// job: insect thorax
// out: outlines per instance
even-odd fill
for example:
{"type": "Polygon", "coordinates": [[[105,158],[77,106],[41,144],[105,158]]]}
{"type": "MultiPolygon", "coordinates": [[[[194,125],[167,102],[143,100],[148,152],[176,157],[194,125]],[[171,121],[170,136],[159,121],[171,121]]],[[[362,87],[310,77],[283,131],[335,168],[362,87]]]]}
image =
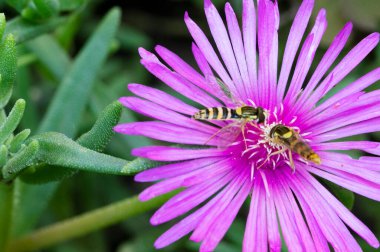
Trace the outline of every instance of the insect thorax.
{"type": "Polygon", "coordinates": [[[241,112],[241,117],[247,119],[256,120],[258,116],[258,112],[257,108],[249,106],[245,106],[238,108],[241,112]]]}

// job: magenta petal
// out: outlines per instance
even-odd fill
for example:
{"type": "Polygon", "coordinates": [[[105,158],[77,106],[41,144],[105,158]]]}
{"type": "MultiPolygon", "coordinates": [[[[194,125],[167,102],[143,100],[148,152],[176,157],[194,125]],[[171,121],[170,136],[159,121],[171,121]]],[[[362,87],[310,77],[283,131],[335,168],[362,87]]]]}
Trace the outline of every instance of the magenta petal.
{"type": "Polygon", "coordinates": [[[130,109],[147,116],[152,118],[170,123],[181,126],[194,129],[198,129],[199,131],[206,132],[211,134],[210,136],[215,133],[218,129],[211,126],[185,116],[151,102],[134,97],[123,97],[119,99],[122,104],[130,109]]]}
{"type": "Polygon", "coordinates": [[[257,62],[256,49],[256,12],[253,0],[243,0],[242,26],[243,34],[243,38],[245,54],[249,77],[250,81],[248,85],[247,85],[250,97],[255,101],[257,101],[258,94],[254,91],[257,90],[257,65],[256,60],[257,62]]]}
{"type": "Polygon", "coordinates": [[[327,167],[323,167],[316,169],[312,167],[309,167],[306,169],[314,174],[331,181],[332,182],[350,190],[357,193],[369,198],[379,201],[380,199],[380,185],[364,179],[359,176],[337,170],[327,167]]]}
{"type": "Polygon", "coordinates": [[[157,239],[154,246],[158,249],[165,247],[186,235],[192,231],[198,224],[208,212],[223,195],[223,193],[221,192],[211,200],[207,204],[185,218],[171,228],[163,234],[157,239]]]}
{"type": "Polygon", "coordinates": [[[344,222],[351,228],[356,232],[373,247],[379,247],[379,242],[374,234],[358,219],[338,200],[326,189],[316,180],[306,172],[300,170],[300,174],[316,189],[335,211],[344,222]]]}
{"type": "Polygon", "coordinates": [[[219,76],[220,76],[222,80],[231,90],[238,98],[237,91],[235,86],[232,80],[220,61],[212,46],[205,35],[202,31],[188,15],[186,11],[185,18],[185,22],[188,28],[188,29],[192,36],[198,47],[202,52],[208,62],[219,76]]]}
{"type": "Polygon", "coordinates": [[[175,143],[188,144],[203,145],[205,144],[213,146],[217,146],[220,139],[218,135],[210,140],[211,135],[210,134],[187,128],[181,126],[177,126],[169,123],[161,122],[135,122],[137,123],[118,124],[114,129],[115,131],[123,134],[132,135],[139,135],[148,137],[159,140],[175,143]],[[177,136],[181,136],[180,138],[177,136]]]}
{"type": "Polygon", "coordinates": [[[278,81],[277,96],[278,103],[281,103],[285,92],[286,84],[287,86],[289,76],[294,60],[296,54],[311,15],[314,4],[314,0],[304,0],[301,5],[294,19],[288,38],[285,48],[281,69],[280,76],[278,81]]]}
{"type": "Polygon", "coordinates": [[[155,184],[146,189],[138,196],[141,201],[146,201],[174,190],[180,187],[188,187],[196,184],[200,184],[206,180],[211,179],[217,177],[221,174],[224,174],[228,172],[230,168],[230,164],[224,160],[223,161],[213,164],[209,166],[205,166],[200,169],[195,170],[179,176],[173,177],[155,184]]]}
{"type": "MultiPolygon", "coordinates": [[[[282,187],[283,193],[287,196],[287,200],[283,199],[287,204],[286,210],[288,211],[288,215],[293,219],[295,226],[294,224],[295,229],[298,234],[298,235],[301,240],[302,244],[306,251],[307,250],[314,251],[315,249],[315,245],[312,238],[309,230],[300,211],[299,207],[296,202],[293,195],[292,191],[290,190],[289,183],[286,179],[281,179],[282,187]]],[[[290,173],[290,171],[282,171],[285,173],[290,173]]]]}
{"type": "Polygon", "coordinates": [[[267,108],[271,105],[274,98],[272,96],[273,94],[271,89],[276,85],[277,75],[277,42],[277,31],[278,27],[277,26],[276,13],[277,3],[268,0],[264,0],[259,2],[258,13],[258,37],[259,59],[258,84],[258,88],[260,89],[261,97],[259,101],[259,105],[267,108]]]}
{"type": "Polygon", "coordinates": [[[276,185],[276,183],[272,183],[273,193],[274,200],[282,232],[285,242],[289,248],[292,248],[292,251],[303,251],[303,246],[302,246],[300,234],[296,228],[294,219],[289,208],[288,199],[284,192],[282,187],[280,185],[276,185]]]}
{"type": "MultiPolygon", "coordinates": [[[[306,180],[297,173],[289,181],[295,185],[291,188],[297,195],[300,200],[304,199],[304,200],[309,206],[317,220],[322,231],[326,238],[331,244],[335,250],[340,251],[360,251],[360,247],[336,213],[329,202],[310,187],[310,180],[308,179],[306,180]]],[[[306,174],[303,170],[302,172],[306,174]]]]}
{"type": "Polygon", "coordinates": [[[346,142],[332,142],[319,144],[316,148],[316,150],[359,150],[376,155],[380,155],[380,143],[378,142],[366,141],[348,141],[346,142]]]}
{"type": "Polygon", "coordinates": [[[322,134],[315,138],[320,142],[324,142],[337,139],[343,138],[348,136],[352,136],[360,134],[367,133],[375,132],[380,130],[380,118],[374,118],[376,119],[372,119],[364,121],[347,126],[331,131],[322,134]]]}
{"type": "MultiPolygon", "coordinates": [[[[379,41],[379,33],[373,33],[365,38],[352,49],[339,63],[326,78],[320,85],[312,95],[311,100],[315,99],[319,100],[322,97],[333,87],[338,83],[350,72],[375,48],[379,41]],[[326,81],[332,76],[334,77],[332,82],[326,81]]],[[[314,106],[310,103],[309,101],[309,106],[314,106]]]]}
{"type": "Polygon", "coordinates": [[[342,89],[336,94],[323,103],[314,110],[312,114],[314,115],[326,109],[346,97],[362,90],[373,84],[380,79],[380,68],[378,68],[365,75],[360,78],[346,87],[342,89]]]}
{"type": "Polygon", "coordinates": [[[162,179],[169,178],[185,174],[201,168],[206,166],[214,164],[222,159],[218,157],[210,157],[212,158],[207,158],[191,160],[178,163],[170,164],[157,167],[141,172],[135,176],[135,181],[142,182],[149,182],[156,181],[162,179]]]}
{"type": "Polygon", "coordinates": [[[175,111],[178,112],[190,115],[192,115],[198,111],[199,110],[185,103],[177,98],[170,95],[160,90],[142,85],[138,84],[129,84],[128,89],[136,95],[155,103],[167,108],[175,111]]]}
{"type": "MultiPolygon", "coordinates": [[[[352,23],[347,23],[334,39],[327,51],[318,65],[306,87],[299,100],[292,110],[297,111],[302,109],[309,96],[313,90],[320,81],[336,59],[344,47],[352,30],[352,23]]],[[[301,110],[304,111],[306,110],[301,110]]]]}
{"type": "MultiPolygon", "coordinates": [[[[267,217],[266,214],[266,197],[262,182],[256,179],[253,189],[249,213],[246,225],[243,243],[243,251],[246,252],[252,251],[252,248],[256,247],[256,251],[267,251],[267,245],[269,237],[267,237],[267,228],[272,231],[274,227],[269,226],[269,223],[266,222],[267,217]]],[[[276,243],[280,242],[278,248],[276,245],[273,251],[279,251],[281,248],[281,240],[277,240],[276,243]]],[[[277,228],[277,219],[274,226],[277,228]]],[[[271,248],[273,248],[273,242],[271,248]]],[[[277,232],[278,235],[278,229],[277,232]]]]}
{"type": "Polygon", "coordinates": [[[251,184],[248,182],[243,184],[241,189],[236,195],[225,211],[220,214],[217,219],[213,224],[204,240],[201,245],[200,251],[213,251],[221,240],[227,231],[229,227],[232,223],[245,200],[248,196],[251,189],[251,184]]]}
{"type": "Polygon", "coordinates": [[[196,228],[190,238],[190,240],[198,242],[202,241],[205,237],[209,229],[212,224],[217,218],[220,213],[225,210],[241,187],[243,181],[241,176],[234,179],[227,187],[223,189],[223,195],[220,199],[215,206],[210,209],[207,216],[205,216],[196,228]]]}
{"type": "Polygon", "coordinates": [[[201,88],[209,92],[208,87],[208,86],[204,77],[203,77],[188,64],[184,61],[177,55],[163,46],[156,46],[155,49],[160,56],[164,59],[167,64],[171,67],[178,73],[191,82],[201,88]]]}
{"type": "MultiPolygon", "coordinates": [[[[219,14],[217,10],[210,0],[205,0],[205,12],[211,33],[217,46],[224,63],[226,66],[234,83],[240,98],[245,101],[247,96],[245,93],[245,89],[243,83],[240,73],[231,44],[228,34],[222,19],[219,14]]],[[[200,47],[201,51],[202,49],[201,45],[200,47]]]]}
{"type": "Polygon", "coordinates": [[[209,157],[225,156],[225,151],[218,149],[213,148],[209,149],[187,149],[171,147],[159,146],[150,146],[148,147],[144,147],[136,148],[132,150],[132,155],[159,161],[178,161],[198,158],[209,157]]]}
{"type": "Polygon", "coordinates": [[[175,218],[187,212],[197,206],[203,202],[222,188],[231,181],[232,177],[231,173],[224,176],[220,175],[203,182],[203,183],[190,187],[176,195],[167,202],[152,216],[151,221],[152,225],[157,225],[166,222],[175,218]]]}
{"type": "Polygon", "coordinates": [[[250,90],[250,84],[249,86],[250,81],[247,67],[244,48],[241,31],[239,25],[236,15],[230,4],[226,2],[225,10],[227,22],[229,34],[234,51],[234,52],[242,79],[244,87],[246,98],[252,98],[252,90],[250,90]]]}
{"type": "Polygon", "coordinates": [[[193,100],[206,107],[221,106],[217,101],[202,90],[197,87],[191,83],[183,77],[177,73],[171,71],[167,68],[161,64],[145,60],[140,61],[145,67],[145,68],[162,81],[179,93],[193,100]]]}
{"type": "Polygon", "coordinates": [[[316,51],[318,47],[324,33],[327,27],[326,12],[323,8],[319,12],[314,26],[310,34],[306,40],[301,50],[297,63],[296,68],[285,99],[285,103],[292,104],[300,93],[302,85],[311,66],[316,51]]]}
{"type": "Polygon", "coordinates": [[[297,197],[297,199],[300,204],[308,224],[308,226],[312,235],[314,243],[315,243],[316,251],[327,252],[331,251],[330,250],[326,238],[321,230],[317,221],[313,213],[308,205],[302,197],[297,197]]]}

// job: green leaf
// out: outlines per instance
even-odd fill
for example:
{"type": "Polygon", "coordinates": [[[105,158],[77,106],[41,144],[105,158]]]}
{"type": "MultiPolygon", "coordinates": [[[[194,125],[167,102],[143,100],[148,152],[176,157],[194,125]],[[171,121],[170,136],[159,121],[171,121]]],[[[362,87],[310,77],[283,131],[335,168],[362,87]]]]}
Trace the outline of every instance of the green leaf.
{"type": "Polygon", "coordinates": [[[127,161],[91,150],[84,147],[62,134],[61,133],[49,132],[34,136],[30,139],[39,141],[40,149],[37,156],[38,161],[42,163],[75,169],[78,170],[110,174],[123,175],[122,168],[128,163],[127,161]]]}
{"type": "Polygon", "coordinates": [[[27,5],[29,1],[30,0],[6,0],[7,4],[11,6],[19,12],[21,12],[27,5]]]}
{"type": "MultiPolygon", "coordinates": [[[[77,141],[82,146],[99,152],[103,151],[109,141],[114,134],[113,127],[118,123],[121,113],[122,107],[119,102],[114,102],[105,108],[99,117],[90,131],[82,135],[77,141]]],[[[41,164],[30,169],[30,171],[22,174],[21,179],[28,183],[46,183],[52,181],[61,180],[65,178],[69,177],[73,175],[78,171],[58,166],[50,166],[46,164],[41,164]]]]}
{"type": "MultiPolygon", "coordinates": [[[[120,16],[119,11],[115,10],[108,15],[103,23],[107,21],[107,24],[101,26],[86,47],[77,58],[76,65],[65,79],[69,86],[80,92],[88,93],[87,89],[83,92],[83,88],[91,89],[87,85],[91,85],[91,80],[99,69],[94,67],[104,60],[100,56],[97,52],[107,51],[107,46],[109,46],[112,40],[112,34],[109,34],[115,32],[119,17],[120,16]],[[70,84],[70,77],[75,77],[77,82],[70,84]],[[86,60],[90,60],[87,65],[86,60]],[[103,39],[108,41],[103,41],[103,39]]],[[[16,187],[17,194],[20,194],[19,201],[14,205],[13,226],[12,235],[18,235],[23,234],[33,228],[36,223],[42,214],[43,211],[46,207],[48,201],[51,197],[56,189],[59,183],[56,182],[47,184],[41,186],[26,184],[19,180],[16,180],[18,186],[16,187]],[[41,201],[35,201],[36,197],[41,201]]],[[[75,92],[74,99],[64,99],[60,101],[63,105],[72,104],[70,103],[85,98],[81,95],[77,96],[75,92]]],[[[61,116],[67,116],[68,118],[66,124],[70,126],[71,122],[70,113],[76,112],[77,109],[75,105],[73,109],[66,109],[67,115],[61,114],[61,116]]],[[[75,131],[71,129],[71,135],[75,135],[75,131]]],[[[48,125],[45,129],[50,127],[52,125],[48,125]]],[[[81,102],[86,103],[83,99],[81,102]]],[[[57,129],[48,129],[51,130],[59,130],[57,129]]],[[[25,32],[22,28],[21,32],[25,32]]],[[[67,89],[68,87],[63,88],[67,89]]]]}
{"type": "Polygon", "coordinates": [[[6,25],[6,21],[4,13],[0,13],[0,40],[1,42],[5,29],[6,25]]]}
{"type": "MultiPolygon", "coordinates": [[[[5,112],[4,109],[1,109],[0,112],[0,125],[4,124],[5,121],[7,117],[5,112]]],[[[1,82],[1,81],[0,79],[0,84],[1,82]]],[[[1,79],[1,75],[0,78],[1,79]]]]}
{"type": "Polygon", "coordinates": [[[8,35],[0,46],[0,58],[1,56],[0,65],[0,74],[1,78],[0,89],[0,108],[3,108],[8,102],[10,98],[12,93],[13,85],[16,75],[17,62],[17,58],[14,38],[13,35],[8,35]]]}
{"type": "Polygon", "coordinates": [[[27,139],[31,132],[30,129],[25,129],[19,133],[13,138],[11,143],[10,144],[9,150],[11,153],[15,153],[19,151],[24,141],[27,139]]]}
{"type": "Polygon", "coordinates": [[[48,18],[52,16],[57,15],[59,11],[60,5],[58,0],[33,0],[33,2],[35,5],[36,9],[41,16],[41,17],[46,18],[48,18]]]}
{"type": "Polygon", "coordinates": [[[63,11],[72,11],[76,10],[82,6],[87,1],[85,0],[60,0],[60,9],[63,11]]]}
{"type": "Polygon", "coordinates": [[[61,45],[62,47],[66,49],[66,51],[70,51],[70,49],[74,43],[75,41],[75,37],[81,25],[83,11],[81,12],[77,12],[70,15],[67,21],[56,30],[55,34],[57,39],[61,45]]]}
{"type": "Polygon", "coordinates": [[[129,162],[123,167],[122,172],[124,174],[132,175],[151,168],[156,167],[160,165],[167,164],[167,162],[163,162],[153,161],[148,159],[142,158],[137,158],[132,161],[129,162]]]}
{"type": "Polygon", "coordinates": [[[354,204],[355,197],[353,192],[342,187],[331,182],[327,180],[323,180],[323,184],[325,184],[330,191],[331,192],[335,195],[337,199],[343,203],[347,208],[351,210],[353,208],[354,204]]]}
{"type": "Polygon", "coordinates": [[[35,226],[42,213],[48,204],[50,199],[55,191],[59,183],[54,182],[42,185],[34,185],[26,184],[21,181],[16,179],[14,187],[14,194],[17,199],[13,202],[12,221],[12,228],[11,233],[12,237],[17,237],[28,232],[30,230],[35,226]]]}
{"type": "Polygon", "coordinates": [[[1,201],[0,208],[0,251],[4,251],[8,241],[10,233],[10,226],[12,213],[13,193],[13,186],[12,184],[8,184],[0,183],[0,197],[1,201]]]}
{"type": "Polygon", "coordinates": [[[1,145],[0,150],[0,167],[3,167],[6,163],[8,159],[8,149],[5,145],[1,145]]]}
{"type": "Polygon", "coordinates": [[[26,43],[26,46],[38,59],[48,70],[53,76],[56,81],[61,81],[64,77],[64,75],[68,70],[70,66],[70,59],[65,51],[61,47],[53,37],[49,35],[44,35],[37,38],[26,43]]]}
{"type": "Polygon", "coordinates": [[[137,196],[116,202],[110,205],[99,208],[92,211],[58,223],[40,229],[28,235],[19,238],[11,242],[10,247],[10,251],[21,251],[27,248],[31,251],[38,251],[61,242],[85,235],[95,231],[109,226],[148,211],[156,208],[178,193],[178,190],[177,190],[144,202],[139,201],[137,196]]]}
{"type": "Polygon", "coordinates": [[[5,166],[4,166],[2,171],[4,180],[9,181],[15,178],[18,174],[20,172],[24,169],[29,166],[34,162],[36,158],[36,154],[38,153],[39,149],[39,144],[37,140],[33,140],[35,141],[31,141],[28,145],[9,160],[5,166]]]}
{"type": "Polygon", "coordinates": [[[0,143],[4,143],[13,132],[15,130],[19,123],[22,118],[25,108],[25,101],[22,99],[18,99],[15,104],[7,118],[3,125],[0,128],[0,143]]]}
{"type": "Polygon", "coordinates": [[[76,59],[70,71],[66,76],[56,93],[53,100],[50,105],[47,113],[44,118],[40,128],[40,132],[53,131],[57,131],[63,133],[71,138],[76,134],[80,120],[94,83],[95,78],[103,63],[107,55],[108,51],[117,29],[120,18],[120,9],[112,9],[103,20],[84,48],[76,59]]]}
{"type": "Polygon", "coordinates": [[[36,24],[27,20],[18,17],[8,22],[5,30],[5,34],[13,33],[16,43],[18,44],[26,41],[32,39],[41,35],[52,31],[60,25],[64,23],[68,19],[65,17],[58,17],[49,19],[47,22],[36,24]]]}
{"type": "Polygon", "coordinates": [[[79,144],[88,148],[99,152],[104,150],[104,149],[114,135],[113,127],[118,123],[120,118],[122,109],[122,105],[117,100],[115,102],[106,107],[104,111],[100,115],[96,122],[90,131],[82,135],[77,141],[79,144]]]}

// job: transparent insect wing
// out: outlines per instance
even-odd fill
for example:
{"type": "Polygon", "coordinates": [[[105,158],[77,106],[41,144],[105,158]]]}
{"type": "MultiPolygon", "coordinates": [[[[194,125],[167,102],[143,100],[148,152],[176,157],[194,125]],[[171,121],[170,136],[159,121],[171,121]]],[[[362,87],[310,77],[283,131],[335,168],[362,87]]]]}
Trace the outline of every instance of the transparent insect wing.
{"type": "Polygon", "coordinates": [[[215,96],[222,100],[227,106],[235,107],[244,105],[244,103],[239,99],[238,99],[236,94],[220,79],[214,76],[207,76],[206,78],[213,91],[215,96]]]}
{"type": "Polygon", "coordinates": [[[217,137],[217,147],[221,149],[224,149],[235,144],[235,140],[238,138],[241,133],[241,121],[236,121],[232,123],[225,126],[218,131],[215,137],[217,137]]]}

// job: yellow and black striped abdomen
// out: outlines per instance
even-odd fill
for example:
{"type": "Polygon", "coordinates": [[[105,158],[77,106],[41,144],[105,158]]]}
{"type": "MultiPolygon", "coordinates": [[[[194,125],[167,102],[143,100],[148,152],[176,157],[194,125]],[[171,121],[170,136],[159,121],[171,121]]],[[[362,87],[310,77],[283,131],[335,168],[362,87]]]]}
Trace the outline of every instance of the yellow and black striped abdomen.
{"type": "Polygon", "coordinates": [[[201,120],[228,120],[233,119],[240,118],[236,113],[235,109],[233,109],[225,107],[211,107],[213,108],[208,108],[200,110],[196,113],[193,116],[194,119],[201,120]]]}

